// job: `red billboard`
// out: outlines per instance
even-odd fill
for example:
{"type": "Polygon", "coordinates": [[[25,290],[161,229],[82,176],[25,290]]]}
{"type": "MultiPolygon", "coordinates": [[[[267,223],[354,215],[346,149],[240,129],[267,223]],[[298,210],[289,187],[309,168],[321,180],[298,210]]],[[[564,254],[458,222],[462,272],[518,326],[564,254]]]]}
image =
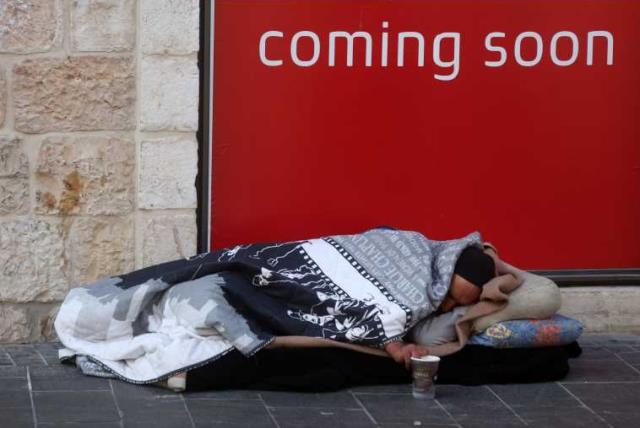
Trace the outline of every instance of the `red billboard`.
{"type": "Polygon", "coordinates": [[[353,233],[381,225],[419,231],[433,239],[453,239],[478,229],[486,240],[493,242],[511,263],[526,269],[638,268],[640,259],[640,2],[631,0],[521,1],[399,0],[217,0],[212,7],[212,40],[210,249],[248,242],[290,240],[333,234],[353,233]]]}

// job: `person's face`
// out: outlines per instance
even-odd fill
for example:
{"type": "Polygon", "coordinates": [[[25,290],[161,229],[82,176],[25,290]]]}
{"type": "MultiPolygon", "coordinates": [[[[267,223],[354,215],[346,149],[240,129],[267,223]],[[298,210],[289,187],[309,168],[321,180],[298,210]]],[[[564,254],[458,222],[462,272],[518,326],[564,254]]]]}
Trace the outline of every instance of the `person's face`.
{"type": "Polygon", "coordinates": [[[458,306],[465,306],[473,304],[479,300],[482,289],[476,286],[462,277],[456,274],[454,274],[449,291],[439,308],[442,313],[448,312],[458,306]]]}

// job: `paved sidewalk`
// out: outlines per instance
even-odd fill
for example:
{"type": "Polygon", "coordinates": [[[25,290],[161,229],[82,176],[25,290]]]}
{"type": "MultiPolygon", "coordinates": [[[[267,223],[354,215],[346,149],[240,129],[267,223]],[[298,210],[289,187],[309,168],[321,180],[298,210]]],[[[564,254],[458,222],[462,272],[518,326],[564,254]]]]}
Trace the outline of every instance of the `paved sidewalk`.
{"type": "Polygon", "coordinates": [[[588,335],[580,341],[585,351],[581,357],[572,361],[571,372],[562,382],[520,385],[492,385],[476,387],[438,386],[437,401],[417,401],[412,398],[409,385],[356,388],[334,393],[312,394],[250,391],[234,391],[180,394],[156,388],[136,386],[113,380],[85,377],[73,367],[60,365],[57,360],[57,344],[13,345],[0,345],[0,427],[95,427],[100,428],[123,427],[323,427],[428,427],[437,426],[478,427],[553,426],[597,427],[601,426],[640,427],[640,335],[588,335]]]}

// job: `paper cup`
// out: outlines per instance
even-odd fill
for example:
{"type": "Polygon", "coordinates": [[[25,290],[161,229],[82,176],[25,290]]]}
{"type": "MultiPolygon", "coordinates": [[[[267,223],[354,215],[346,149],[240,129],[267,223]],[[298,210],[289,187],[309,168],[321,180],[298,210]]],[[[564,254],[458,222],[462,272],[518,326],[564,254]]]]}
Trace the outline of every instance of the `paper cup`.
{"type": "Polygon", "coordinates": [[[430,356],[418,357],[412,357],[411,362],[413,382],[413,397],[421,399],[431,399],[435,398],[435,385],[433,382],[438,370],[440,359],[440,357],[428,355],[430,356]]]}

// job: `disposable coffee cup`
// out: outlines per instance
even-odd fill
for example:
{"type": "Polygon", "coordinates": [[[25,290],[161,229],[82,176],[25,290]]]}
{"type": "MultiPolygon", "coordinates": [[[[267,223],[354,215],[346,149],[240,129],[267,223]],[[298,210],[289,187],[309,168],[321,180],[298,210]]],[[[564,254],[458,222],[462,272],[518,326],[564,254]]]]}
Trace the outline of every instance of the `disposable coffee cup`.
{"type": "Polygon", "coordinates": [[[435,399],[435,389],[434,378],[436,377],[439,365],[440,357],[428,355],[430,356],[418,357],[412,357],[411,362],[413,382],[413,394],[414,398],[423,399],[435,399]]]}

